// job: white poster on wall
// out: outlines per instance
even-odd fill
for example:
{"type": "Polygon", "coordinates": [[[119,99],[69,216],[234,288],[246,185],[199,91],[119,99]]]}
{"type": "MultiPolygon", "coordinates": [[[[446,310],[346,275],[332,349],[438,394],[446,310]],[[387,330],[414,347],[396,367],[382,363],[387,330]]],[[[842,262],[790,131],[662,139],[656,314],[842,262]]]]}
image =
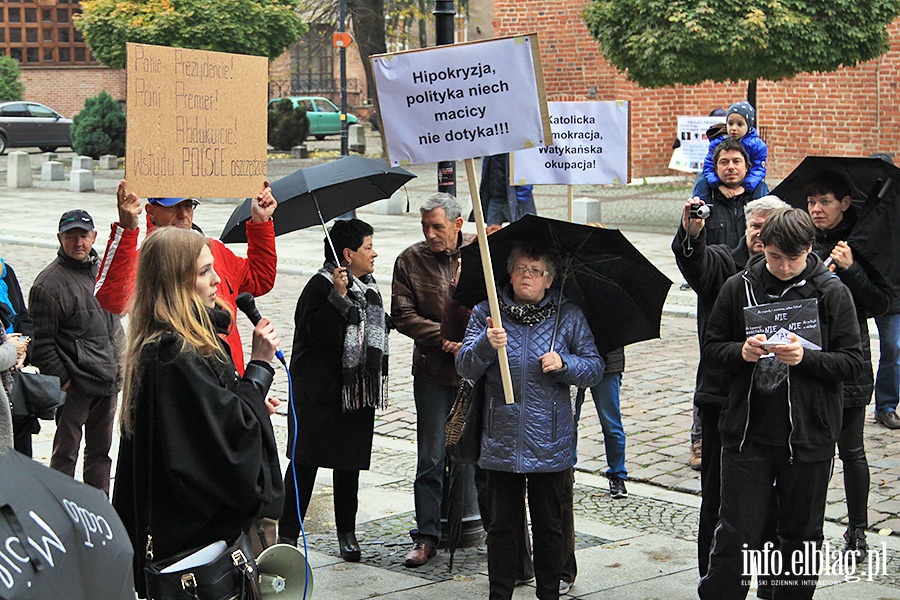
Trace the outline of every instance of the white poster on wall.
{"type": "Polygon", "coordinates": [[[518,151],[512,154],[510,180],[513,185],[537,184],[605,184],[626,182],[628,178],[628,103],[623,101],[592,102],[548,102],[553,145],[518,151]]]}
{"type": "Polygon", "coordinates": [[[547,144],[550,130],[541,84],[537,36],[529,34],[397,53],[373,56],[371,60],[376,84],[378,103],[389,162],[393,165],[424,163],[502,153],[547,144]]]}
{"type": "Polygon", "coordinates": [[[693,116],[678,116],[678,138],[680,142],[681,160],[679,167],[669,167],[696,173],[702,171],[704,160],[708,152],[709,144],[706,133],[709,128],[716,124],[725,122],[725,117],[693,116]]]}

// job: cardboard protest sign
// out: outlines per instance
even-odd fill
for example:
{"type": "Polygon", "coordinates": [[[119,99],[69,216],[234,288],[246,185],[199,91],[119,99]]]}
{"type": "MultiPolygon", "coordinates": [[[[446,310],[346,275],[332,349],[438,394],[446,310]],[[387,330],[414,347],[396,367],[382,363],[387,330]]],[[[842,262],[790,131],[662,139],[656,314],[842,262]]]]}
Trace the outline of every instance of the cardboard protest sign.
{"type": "Polygon", "coordinates": [[[127,142],[125,168],[129,187],[142,197],[245,197],[255,195],[261,188],[266,175],[267,141],[267,117],[266,113],[268,64],[267,58],[214,52],[129,43],[127,49],[127,142]]]}
{"type": "Polygon", "coordinates": [[[539,184],[604,184],[628,182],[628,103],[621,101],[605,102],[548,102],[553,145],[514,152],[510,162],[510,183],[514,185],[539,184]]]}
{"type": "Polygon", "coordinates": [[[689,172],[699,173],[703,167],[703,162],[708,152],[709,146],[709,141],[706,136],[706,132],[713,124],[725,122],[725,117],[712,117],[678,116],[678,135],[682,156],[679,170],[685,170],[689,172]]]}
{"type": "Polygon", "coordinates": [[[424,163],[502,153],[550,143],[550,127],[546,110],[536,33],[376,56],[371,59],[376,84],[378,104],[389,161],[392,165],[424,163]]]}

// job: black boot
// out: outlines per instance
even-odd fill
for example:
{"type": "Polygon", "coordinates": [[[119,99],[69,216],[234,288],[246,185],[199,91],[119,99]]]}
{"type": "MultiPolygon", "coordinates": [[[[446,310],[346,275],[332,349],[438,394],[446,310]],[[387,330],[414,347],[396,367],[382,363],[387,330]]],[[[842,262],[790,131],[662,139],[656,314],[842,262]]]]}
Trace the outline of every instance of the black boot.
{"type": "Polygon", "coordinates": [[[361,558],[361,554],[360,547],[354,532],[338,532],[337,535],[339,543],[341,556],[346,562],[359,562],[361,558]]]}
{"type": "Polygon", "coordinates": [[[867,555],[868,550],[865,533],[865,529],[859,528],[848,527],[843,535],[845,542],[844,546],[842,550],[844,553],[855,552],[859,560],[863,558],[867,555]]]}

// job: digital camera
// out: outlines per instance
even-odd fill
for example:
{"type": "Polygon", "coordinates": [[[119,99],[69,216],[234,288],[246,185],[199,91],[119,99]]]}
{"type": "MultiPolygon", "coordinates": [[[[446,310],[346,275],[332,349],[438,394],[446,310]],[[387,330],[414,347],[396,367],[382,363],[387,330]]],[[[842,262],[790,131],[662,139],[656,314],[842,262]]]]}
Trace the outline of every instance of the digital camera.
{"type": "Polygon", "coordinates": [[[712,205],[704,204],[691,205],[689,214],[690,218],[695,219],[707,219],[711,213],[712,205]]]}

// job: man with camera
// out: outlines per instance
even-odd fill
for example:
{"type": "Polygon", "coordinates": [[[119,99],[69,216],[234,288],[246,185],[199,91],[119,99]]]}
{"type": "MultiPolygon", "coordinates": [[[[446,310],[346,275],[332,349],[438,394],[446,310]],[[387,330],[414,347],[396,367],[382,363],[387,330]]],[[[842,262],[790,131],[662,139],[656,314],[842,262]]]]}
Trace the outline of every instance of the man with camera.
{"type": "MultiPolygon", "coordinates": [[[[689,199],[685,204],[681,223],[672,244],[677,264],[685,279],[697,294],[697,320],[699,341],[702,345],[708,320],[719,291],[727,279],[742,270],[751,256],[762,253],[763,245],[758,236],[764,222],[774,210],[789,206],[774,196],[767,196],[750,202],[743,209],[746,224],[745,235],[733,249],[723,244],[709,244],[708,219],[702,218],[706,205],[697,197],[689,199]]],[[[701,437],[704,456],[701,467],[701,489],[702,497],[698,536],[698,563],[701,577],[706,573],[713,534],[718,518],[720,498],[720,456],[721,442],[718,429],[718,421],[721,408],[729,392],[729,377],[727,372],[700,361],[697,371],[694,404],[699,411],[701,423],[701,437]]]]}
{"type": "MultiPolygon", "coordinates": [[[[724,188],[741,191],[728,198],[718,189],[708,190],[699,197],[694,217],[705,219],[705,227],[708,244],[721,244],[729,248],[737,248],[745,228],[744,205],[754,198],[759,198],[768,194],[768,188],[764,181],[759,183],[752,192],[746,191],[743,186],[749,167],[749,158],[746,150],[740,141],[729,137],[716,147],[713,156],[716,173],[724,188]]],[[[702,436],[700,419],[695,409],[690,437],[691,441],[691,450],[689,464],[692,469],[699,471],[702,467],[702,436]]],[[[691,286],[689,280],[682,289],[687,289],[691,286]]]]}
{"type": "MultiPolygon", "coordinates": [[[[707,214],[705,226],[708,244],[723,244],[730,248],[736,248],[745,228],[744,205],[752,199],[768,195],[768,186],[762,181],[753,191],[747,191],[728,199],[717,189],[710,190],[709,201],[705,203],[707,214]]],[[[749,166],[749,159],[746,151],[740,141],[731,138],[727,138],[716,147],[713,157],[717,176],[725,187],[733,189],[742,188],[749,166]]]]}

